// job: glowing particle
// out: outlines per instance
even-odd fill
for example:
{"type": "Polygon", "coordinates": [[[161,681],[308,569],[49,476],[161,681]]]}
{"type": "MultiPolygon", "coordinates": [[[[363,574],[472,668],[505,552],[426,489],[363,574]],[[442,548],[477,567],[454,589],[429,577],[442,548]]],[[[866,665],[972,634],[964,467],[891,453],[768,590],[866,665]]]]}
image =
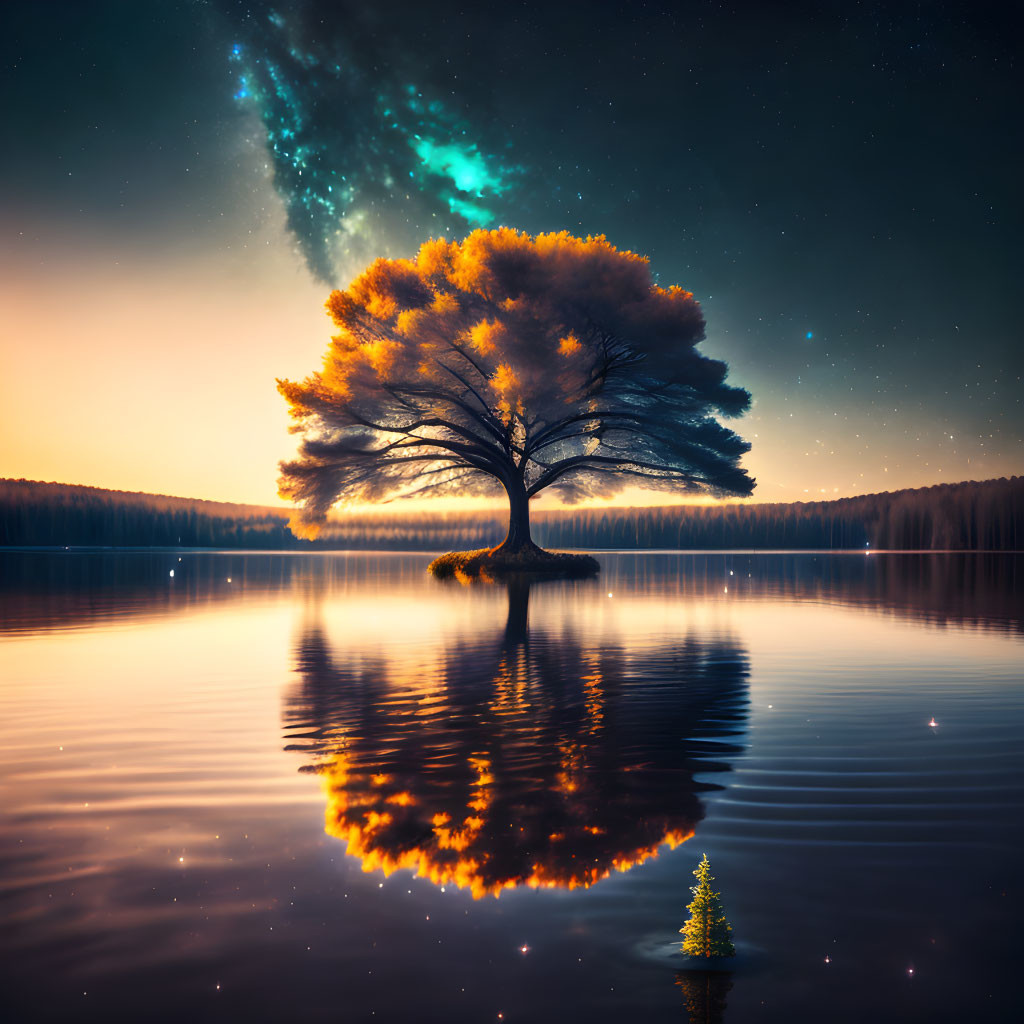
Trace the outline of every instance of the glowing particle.
{"type": "Polygon", "coordinates": [[[824,959],[825,964],[830,964],[831,960],[830,956],[826,955],[824,959]]]}
{"type": "Polygon", "coordinates": [[[169,576],[173,578],[175,576],[175,572],[172,568],[169,573],[169,576]]]}
{"type": "Polygon", "coordinates": [[[521,954],[526,955],[529,951],[529,946],[525,944],[518,948],[521,954]]]}
{"type": "Polygon", "coordinates": [[[612,598],[613,597],[613,593],[612,592],[608,592],[608,595],[607,593],[608,598],[612,598]]]}
{"type": "Polygon", "coordinates": [[[929,721],[928,725],[933,728],[937,727],[937,723],[933,716],[929,721]]]}
{"type": "Polygon", "coordinates": [[[812,340],[813,338],[813,332],[811,331],[807,331],[806,334],[806,339],[808,340],[812,340]]]}
{"type": "Polygon", "coordinates": [[[181,856],[179,858],[179,863],[183,863],[184,862],[184,858],[185,857],[181,856]]]}

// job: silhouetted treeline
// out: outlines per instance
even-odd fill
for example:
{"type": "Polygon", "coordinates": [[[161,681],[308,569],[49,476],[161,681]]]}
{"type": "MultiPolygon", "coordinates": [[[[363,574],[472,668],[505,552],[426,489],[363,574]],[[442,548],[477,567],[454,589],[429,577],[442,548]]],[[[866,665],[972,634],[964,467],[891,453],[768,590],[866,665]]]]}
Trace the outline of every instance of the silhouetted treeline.
{"type": "MultiPolygon", "coordinates": [[[[544,547],[632,549],[839,549],[864,548],[912,550],[1020,550],[1024,544],[1024,476],[1007,479],[943,485],[819,502],[547,510],[532,513],[534,539],[544,547]]],[[[104,546],[203,547],[263,550],[304,549],[421,550],[468,549],[496,545],[504,536],[508,517],[499,510],[479,512],[341,513],[332,520],[316,542],[300,541],[289,532],[287,510],[21,480],[0,480],[0,546],[104,546]]]]}
{"type": "Polygon", "coordinates": [[[1024,542],[1024,476],[1007,479],[939,485],[828,501],[763,504],[739,503],[721,505],[572,510],[535,516],[535,537],[542,546],[562,547],[701,549],[849,549],[866,548],[905,550],[1019,550],[1024,542]]]}
{"type": "Polygon", "coordinates": [[[295,540],[287,527],[287,513],[277,509],[80,486],[19,480],[1,480],[0,485],[0,544],[26,546],[164,546],[276,549],[306,546],[295,540]]]}

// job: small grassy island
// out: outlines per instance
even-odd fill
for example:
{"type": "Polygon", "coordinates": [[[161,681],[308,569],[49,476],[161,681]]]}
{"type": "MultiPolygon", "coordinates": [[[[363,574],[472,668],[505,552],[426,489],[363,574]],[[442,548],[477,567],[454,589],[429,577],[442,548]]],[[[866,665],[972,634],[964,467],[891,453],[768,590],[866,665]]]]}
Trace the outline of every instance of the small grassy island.
{"type": "Polygon", "coordinates": [[[438,579],[461,578],[500,578],[512,575],[535,575],[548,577],[583,578],[597,575],[601,569],[597,560],[589,555],[547,551],[531,543],[511,550],[504,544],[491,548],[447,553],[433,560],[428,567],[430,573],[438,579]]]}

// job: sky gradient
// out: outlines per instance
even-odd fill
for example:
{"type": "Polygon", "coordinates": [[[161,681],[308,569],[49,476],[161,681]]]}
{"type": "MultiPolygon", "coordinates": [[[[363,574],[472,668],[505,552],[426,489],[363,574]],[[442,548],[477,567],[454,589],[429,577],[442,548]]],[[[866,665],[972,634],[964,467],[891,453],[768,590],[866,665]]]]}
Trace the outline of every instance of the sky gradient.
{"type": "Polygon", "coordinates": [[[429,236],[460,238],[479,225],[606,234],[615,245],[648,255],[659,282],[693,290],[708,319],[704,352],[731,364],[730,382],[752,391],[753,410],[730,425],[754,444],[745,464],[759,482],[753,500],[797,501],[1024,472],[1023,350],[1014,292],[1020,273],[1022,149],[1015,25],[997,4],[513,4],[485,12],[444,4],[312,4],[103,2],[27,5],[6,10],[2,68],[5,153],[0,191],[0,475],[259,503],[275,503],[276,462],[295,451],[274,377],[299,378],[317,368],[331,330],[321,303],[376,255],[409,255],[429,236]]]}

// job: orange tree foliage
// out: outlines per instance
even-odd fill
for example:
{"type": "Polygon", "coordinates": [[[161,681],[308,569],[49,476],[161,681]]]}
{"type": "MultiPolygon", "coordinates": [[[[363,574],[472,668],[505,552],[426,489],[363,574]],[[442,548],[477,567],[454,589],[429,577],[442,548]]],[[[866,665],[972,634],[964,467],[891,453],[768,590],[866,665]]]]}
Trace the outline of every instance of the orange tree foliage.
{"type": "Polygon", "coordinates": [[[377,260],[344,291],[333,291],[325,305],[337,328],[320,370],[302,382],[278,381],[302,439],[298,459],[281,464],[280,495],[303,505],[300,528],[315,534],[334,502],[378,500],[426,493],[506,491],[511,505],[510,546],[529,542],[528,500],[544,488],[554,487],[571,500],[589,494],[610,494],[630,480],[651,487],[748,495],[755,484],[737,464],[750,445],[712,417],[738,415],[750,405],[747,391],[724,384],[727,366],[696,351],[705,331],[700,307],[687,290],[655,286],[646,259],[615,248],[603,237],[577,238],[563,232],[533,236],[504,228],[475,231],[462,242],[427,241],[413,260],[377,260]]]}

